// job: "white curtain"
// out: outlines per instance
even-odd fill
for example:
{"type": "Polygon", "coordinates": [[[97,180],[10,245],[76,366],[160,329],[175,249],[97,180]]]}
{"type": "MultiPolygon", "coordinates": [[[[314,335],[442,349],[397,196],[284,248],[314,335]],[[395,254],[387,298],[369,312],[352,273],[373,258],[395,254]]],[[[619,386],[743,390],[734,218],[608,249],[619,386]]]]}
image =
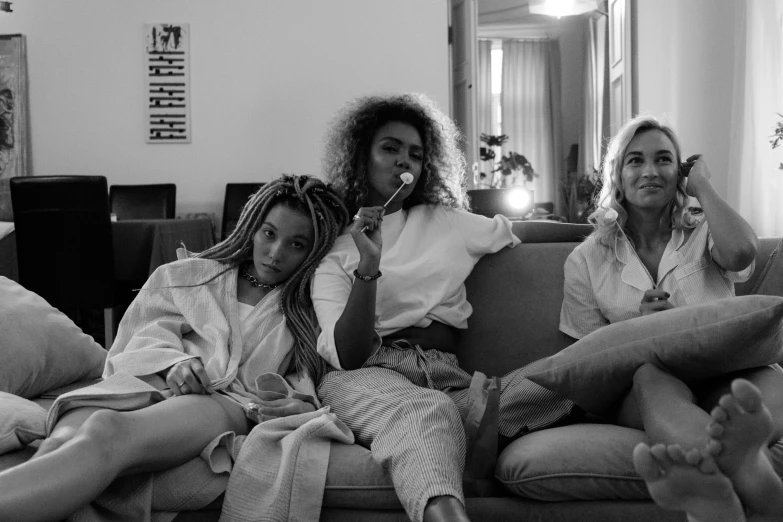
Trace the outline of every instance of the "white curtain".
{"type": "Polygon", "coordinates": [[[492,85],[491,62],[492,40],[478,40],[478,87],[477,91],[478,99],[478,129],[479,133],[492,134],[495,127],[493,124],[492,97],[492,85]]]}
{"type": "Polygon", "coordinates": [[[770,138],[777,121],[783,119],[776,113],[783,113],[783,0],[753,0],[737,3],[735,58],[736,69],[732,105],[732,129],[729,158],[729,180],[728,201],[750,224],[759,236],[783,236],[783,170],[777,169],[783,160],[783,148],[771,149],[770,138]]]}
{"type": "Polygon", "coordinates": [[[580,148],[582,152],[578,168],[579,172],[591,172],[594,168],[599,170],[603,152],[604,106],[606,65],[605,61],[606,43],[606,17],[599,15],[588,18],[585,34],[585,65],[584,88],[585,114],[583,130],[580,148]]]}
{"type": "Polygon", "coordinates": [[[503,45],[502,113],[501,120],[503,133],[510,137],[503,147],[503,154],[513,151],[525,156],[539,176],[527,187],[534,189],[535,202],[554,202],[559,206],[557,186],[562,176],[563,164],[561,149],[560,68],[559,45],[556,40],[505,40],[503,45]]]}

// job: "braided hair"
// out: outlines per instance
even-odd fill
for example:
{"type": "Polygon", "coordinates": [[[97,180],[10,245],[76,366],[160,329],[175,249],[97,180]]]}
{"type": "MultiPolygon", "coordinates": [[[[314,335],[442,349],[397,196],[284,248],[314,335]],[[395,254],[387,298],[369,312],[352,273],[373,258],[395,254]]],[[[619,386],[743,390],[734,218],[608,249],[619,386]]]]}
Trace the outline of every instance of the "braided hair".
{"type": "Polygon", "coordinates": [[[284,175],[279,178],[265,184],[249,198],[242,211],[235,229],[222,241],[198,254],[197,257],[215,260],[235,267],[252,258],[254,237],[269,211],[276,205],[282,203],[310,218],[314,229],[314,244],[306,259],[282,286],[280,302],[281,310],[295,339],[292,368],[299,372],[306,371],[317,384],[326,371],[326,365],[316,350],[316,333],[318,329],[310,295],[310,287],[313,275],[319,263],[330,250],[338,236],[349,222],[349,214],[342,200],[332,187],[315,177],[307,176],[284,175]]]}

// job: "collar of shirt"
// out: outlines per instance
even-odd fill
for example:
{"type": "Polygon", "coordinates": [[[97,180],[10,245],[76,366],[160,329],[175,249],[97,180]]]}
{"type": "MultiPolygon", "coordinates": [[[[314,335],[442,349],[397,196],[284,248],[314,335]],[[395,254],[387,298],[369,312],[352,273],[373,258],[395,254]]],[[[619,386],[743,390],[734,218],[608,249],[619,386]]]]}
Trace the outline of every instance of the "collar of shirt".
{"type": "Polygon", "coordinates": [[[674,229],[658,267],[658,281],[652,281],[650,275],[632,246],[623,234],[616,236],[614,250],[617,260],[624,265],[621,276],[623,282],[640,290],[644,291],[660,286],[666,276],[682,262],[684,258],[680,250],[684,243],[685,235],[681,229],[674,229]]]}

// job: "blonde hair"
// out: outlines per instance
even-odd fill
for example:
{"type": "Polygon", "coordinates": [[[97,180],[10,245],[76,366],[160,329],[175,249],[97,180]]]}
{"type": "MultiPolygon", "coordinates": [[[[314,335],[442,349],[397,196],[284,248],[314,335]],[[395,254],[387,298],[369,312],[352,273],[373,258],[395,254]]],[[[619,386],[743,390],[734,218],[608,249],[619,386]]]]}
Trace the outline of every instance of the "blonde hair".
{"type": "Polygon", "coordinates": [[[343,197],[352,214],[363,205],[368,192],[367,165],[372,139],[379,128],[389,122],[396,121],[410,124],[417,130],[423,142],[424,154],[422,165],[422,174],[411,195],[402,204],[406,208],[419,204],[439,203],[449,207],[470,210],[466,190],[466,160],[459,147],[461,134],[454,122],[438,108],[434,102],[423,94],[408,93],[398,95],[361,97],[349,103],[338,112],[326,137],[323,164],[325,175],[343,197]]]}
{"type": "MultiPolygon", "coordinates": [[[[620,226],[629,239],[633,241],[632,231],[627,228],[628,213],[625,206],[625,196],[622,185],[622,177],[623,159],[630,143],[638,135],[653,130],[657,130],[665,134],[671,141],[674,146],[677,166],[681,163],[681,147],[673,129],[651,116],[637,116],[626,123],[610,141],[602,166],[602,184],[601,189],[595,200],[595,210],[587,219],[594,227],[593,235],[598,243],[611,248],[622,233],[620,226]],[[618,215],[616,221],[619,226],[614,226],[614,221],[606,222],[601,218],[608,209],[614,209],[618,215]]],[[[666,225],[670,229],[693,228],[697,222],[686,206],[689,198],[685,190],[686,182],[683,176],[678,182],[676,193],[668,208],[666,225]]]]}
{"type": "Polygon", "coordinates": [[[299,372],[306,371],[317,384],[326,371],[326,364],[316,350],[318,324],[313,309],[310,294],[310,286],[315,270],[322,259],[331,249],[337,237],[349,222],[349,214],[341,198],[332,187],[315,177],[284,175],[264,185],[252,195],[243,208],[236,227],[223,241],[200,253],[197,257],[215,260],[230,265],[227,269],[241,264],[252,258],[254,236],[262,224],[268,212],[276,205],[281,203],[308,216],[311,220],[314,230],[314,243],[311,251],[305,260],[283,285],[281,292],[280,305],[288,326],[295,338],[294,355],[291,368],[299,372]]]}

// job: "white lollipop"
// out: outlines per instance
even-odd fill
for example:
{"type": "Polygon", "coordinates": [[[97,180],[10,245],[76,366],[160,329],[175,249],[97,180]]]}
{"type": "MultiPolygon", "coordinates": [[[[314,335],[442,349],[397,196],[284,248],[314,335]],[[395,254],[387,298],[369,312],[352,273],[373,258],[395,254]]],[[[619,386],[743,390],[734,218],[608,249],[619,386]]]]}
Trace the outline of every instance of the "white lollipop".
{"type": "MultiPolygon", "coordinates": [[[[412,174],[408,172],[405,172],[400,175],[400,177],[402,184],[395,192],[383,206],[385,208],[394,198],[404,186],[413,182],[414,178],[412,174]]],[[[366,231],[368,227],[364,226],[361,231],[362,233],[366,231]]]]}

